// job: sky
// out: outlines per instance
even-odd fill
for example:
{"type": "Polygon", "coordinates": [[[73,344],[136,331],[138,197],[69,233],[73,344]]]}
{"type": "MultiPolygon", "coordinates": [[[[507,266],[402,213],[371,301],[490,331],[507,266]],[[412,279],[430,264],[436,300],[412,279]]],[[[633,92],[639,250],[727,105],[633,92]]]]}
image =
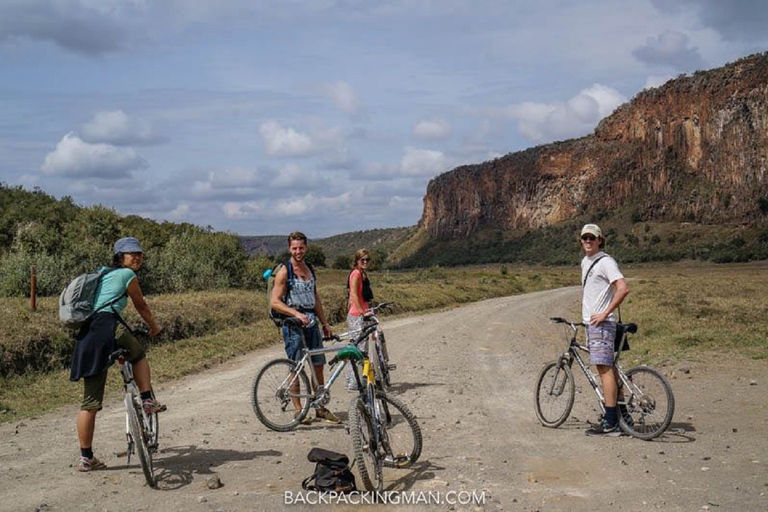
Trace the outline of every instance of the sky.
{"type": "Polygon", "coordinates": [[[710,69],[768,49],[768,2],[757,0],[394,0],[0,0],[0,181],[9,186],[37,187],[57,198],[68,196],[81,206],[106,205],[123,215],[136,214],[159,221],[185,222],[242,235],[275,235],[300,230],[313,239],[354,231],[415,225],[420,219],[428,180],[461,165],[479,163],[527,148],[592,133],[598,122],[644,89],[701,69],[710,69]]]}

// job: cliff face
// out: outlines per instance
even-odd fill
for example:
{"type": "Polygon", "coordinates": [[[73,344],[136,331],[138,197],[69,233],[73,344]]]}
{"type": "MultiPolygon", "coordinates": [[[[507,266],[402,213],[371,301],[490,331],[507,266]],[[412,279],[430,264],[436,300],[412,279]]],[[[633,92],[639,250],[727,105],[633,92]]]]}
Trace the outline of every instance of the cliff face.
{"type": "Polygon", "coordinates": [[[659,88],[645,91],[604,119],[591,136],[533,148],[480,164],[460,167],[433,179],[428,186],[420,225],[431,238],[455,238],[469,235],[482,228],[521,229],[544,227],[580,215],[612,210],[629,202],[644,220],[711,223],[749,223],[760,217],[768,199],[768,185],[766,173],[768,154],[768,57],[767,53],[747,57],[724,67],[676,79],[659,88]]]}

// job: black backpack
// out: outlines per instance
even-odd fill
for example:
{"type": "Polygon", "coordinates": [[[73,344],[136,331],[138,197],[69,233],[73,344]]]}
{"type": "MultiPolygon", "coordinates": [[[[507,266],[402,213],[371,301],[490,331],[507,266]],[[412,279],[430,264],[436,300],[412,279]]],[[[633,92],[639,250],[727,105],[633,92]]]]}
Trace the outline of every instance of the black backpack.
{"type": "Polygon", "coordinates": [[[355,482],[355,478],[350,469],[348,457],[343,454],[320,448],[314,448],[309,451],[307,458],[310,462],[316,462],[314,473],[302,481],[302,488],[305,490],[324,492],[331,491],[339,493],[348,493],[357,491],[355,482]]]}

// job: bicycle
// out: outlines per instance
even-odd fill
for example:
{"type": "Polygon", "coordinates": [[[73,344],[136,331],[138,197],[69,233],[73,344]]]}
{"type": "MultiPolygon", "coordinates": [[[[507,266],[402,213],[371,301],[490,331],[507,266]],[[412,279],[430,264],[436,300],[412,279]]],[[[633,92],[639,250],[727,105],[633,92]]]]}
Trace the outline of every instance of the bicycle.
{"type": "MultiPolygon", "coordinates": [[[[304,341],[304,333],[301,329],[302,343],[301,358],[297,361],[281,358],[270,361],[258,372],[253,382],[251,392],[251,404],[258,419],[267,427],[276,431],[286,432],[294,429],[305,419],[311,408],[322,407],[330,402],[330,388],[339,377],[348,362],[348,357],[335,358],[329,363],[332,368],[341,362],[333,371],[323,386],[318,384],[311,361],[311,355],[339,352],[349,345],[308,349],[304,341]]],[[[358,332],[353,344],[359,344],[375,331],[377,324],[369,324],[358,332]]],[[[300,319],[288,318],[283,321],[302,327],[300,319]]],[[[341,341],[340,335],[325,340],[341,341]]],[[[314,320],[308,327],[314,326],[314,320]]],[[[344,333],[350,335],[355,333],[344,333]]]]}
{"type": "Polygon", "coordinates": [[[152,456],[158,450],[159,424],[157,413],[147,414],[144,410],[139,390],[134,379],[132,364],[127,360],[131,353],[126,349],[120,348],[111,354],[110,361],[118,363],[123,381],[123,387],[125,392],[124,401],[126,413],[127,464],[130,464],[132,454],[137,453],[144,476],[148,485],[153,488],[156,486],[152,456]]]}
{"type": "MultiPolygon", "coordinates": [[[[628,435],[645,440],[651,440],[662,434],[670,425],[674,412],[675,400],[670,384],[658,371],[647,366],[640,366],[624,371],[619,364],[619,356],[627,341],[627,333],[637,333],[637,325],[632,323],[620,324],[616,326],[622,332],[614,363],[618,376],[619,395],[618,400],[620,429],[628,435]]],[[[558,317],[549,319],[555,323],[565,323],[571,330],[570,336],[566,333],[567,347],[557,360],[546,364],[539,373],[534,392],[534,402],[536,415],[541,424],[547,427],[556,428],[566,421],[573,407],[575,396],[575,386],[572,368],[574,360],[584,374],[597,396],[602,413],[605,414],[605,400],[596,375],[590,370],[579,353],[590,351],[576,340],[579,328],[586,325],[582,322],[573,322],[558,317]]]]}
{"type": "MultiPolygon", "coordinates": [[[[408,467],[418,460],[422,447],[422,434],[415,416],[400,400],[388,395],[376,384],[375,365],[372,361],[376,361],[378,356],[368,357],[353,345],[348,350],[349,356],[340,352],[339,357],[345,356],[353,360],[363,361],[362,377],[357,365],[352,366],[360,394],[351,401],[349,413],[349,431],[351,435],[356,464],[363,484],[369,491],[380,491],[383,487],[383,467],[401,468],[408,467]]],[[[368,349],[376,352],[376,344],[371,343],[368,349]]]]}

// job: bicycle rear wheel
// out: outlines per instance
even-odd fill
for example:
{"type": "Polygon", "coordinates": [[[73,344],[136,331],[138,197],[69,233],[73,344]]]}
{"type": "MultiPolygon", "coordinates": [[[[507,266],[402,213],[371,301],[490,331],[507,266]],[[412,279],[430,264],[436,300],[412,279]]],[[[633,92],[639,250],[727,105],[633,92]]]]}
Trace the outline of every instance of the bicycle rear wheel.
{"type": "Polygon", "coordinates": [[[619,414],[619,423],[622,430],[634,437],[645,440],[650,440],[662,434],[669,426],[673,418],[675,403],[673,393],[669,382],[655,369],[645,366],[639,366],[626,371],[626,376],[629,382],[629,389],[624,389],[624,397],[626,401],[626,415],[619,414]]]}
{"type": "Polygon", "coordinates": [[[382,350],[378,340],[374,338],[369,342],[373,343],[372,350],[376,353],[372,354],[371,361],[374,366],[374,372],[376,380],[376,384],[379,389],[385,389],[391,386],[391,382],[389,374],[389,365],[382,350]]]}
{"type": "Polygon", "coordinates": [[[152,457],[148,448],[142,420],[139,415],[135,398],[132,394],[126,394],[124,401],[128,418],[128,423],[130,439],[129,443],[138,455],[141,467],[147,483],[151,487],[156,487],[156,480],[154,474],[152,457]]]}
{"type": "Polygon", "coordinates": [[[383,487],[383,462],[377,446],[374,423],[370,413],[363,399],[358,397],[351,401],[349,412],[349,422],[354,454],[354,458],[362,484],[368,491],[380,491],[383,487]]]}
{"type": "Polygon", "coordinates": [[[376,350],[379,363],[379,368],[376,369],[376,373],[381,376],[383,387],[387,388],[391,386],[391,380],[388,353],[383,331],[379,330],[377,333],[377,339],[376,350]]]}
{"type": "Polygon", "coordinates": [[[566,421],[573,407],[575,396],[575,387],[574,378],[570,367],[566,364],[559,362],[550,362],[540,371],[535,388],[534,397],[535,413],[542,425],[554,428],[559,426],[566,421]]]}
{"type": "Polygon", "coordinates": [[[415,416],[400,400],[382,393],[377,393],[376,398],[379,407],[382,424],[382,438],[383,450],[386,454],[382,464],[387,467],[400,468],[408,467],[418,460],[422,449],[422,434],[415,416]]]}
{"type": "Polygon", "coordinates": [[[294,429],[308,414],[310,406],[310,399],[312,395],[309,380],[303,369],[295,374],[296,363],[288,359],[277,359],[266,364],[259,372],[253,382],[251,393],[251,404],[258,419],[267,427],[276,431],[289,431],[294,429]]]}

